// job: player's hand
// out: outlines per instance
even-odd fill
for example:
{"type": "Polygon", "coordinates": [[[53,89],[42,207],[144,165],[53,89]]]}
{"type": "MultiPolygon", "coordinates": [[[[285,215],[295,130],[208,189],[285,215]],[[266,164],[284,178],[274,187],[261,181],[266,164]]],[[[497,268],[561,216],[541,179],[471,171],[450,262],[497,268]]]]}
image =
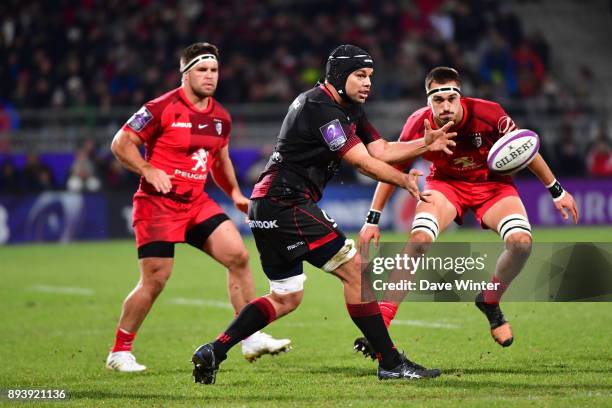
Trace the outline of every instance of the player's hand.
{"type": "Polygon", "coordinates": [[[172,184],[171,180],[175,177],[172,175],[167,175],[164,171],[153,166],[149,165],[142,170],[142,175],[146,181],[154,187],[157,192],[164,194],[166,194],[170,192],[172,188],[172,184]]]}
{"type": "Polygon", "coordinates": [[[424,139],[428,151],[442,151],[447,154],[452,156],[453,152],[449,148],[456,146],[456,142],[451,139],[457,136],[457,132],[447,132],[454,124],[452,120],[439,129],[433,130],[428,119],[424,119],[424,124],[425,130],[424,139]]]}
{"type": "Polygon", "coordinates": [[[364,224],[361,229],[359,233],[358,240],[358,245],[361,249],[362,246],[369,247],[370,241],[374,240],[374,247],[378,249],[378,245],[381,234],[378,225],[368,224],[364,224]]]}
{"type": "Polygon", "coordinates": [[[569,192],[565,191],[565,195],[558,201],[554,202],[555,206],[562,216],[563,220],[569,220],[568,210],[571,214],[573,219],[573,223],[577,225],[579,214],[577,208],[576,203],[573,197],[569,192]]]}
{"type": "Polygon", "coordinates": [[[429,203],[429,196],[432,194],[429,192],[420,192],[418,185],[418,178],[424,174],[422,172],[416,169],[411,169],[409,173],[404,175],[406,181],[403,187],[414,197],[425,202],[429,203]]]}
{"type": "Polygon", "coordinates": [[[245,214],[249,213],[248,212],[248,208],[250,201],[247,197],[245,197],[242,193],[238,191],[238,192],[232,194],[231,198],[236,208],[245,214]]]}

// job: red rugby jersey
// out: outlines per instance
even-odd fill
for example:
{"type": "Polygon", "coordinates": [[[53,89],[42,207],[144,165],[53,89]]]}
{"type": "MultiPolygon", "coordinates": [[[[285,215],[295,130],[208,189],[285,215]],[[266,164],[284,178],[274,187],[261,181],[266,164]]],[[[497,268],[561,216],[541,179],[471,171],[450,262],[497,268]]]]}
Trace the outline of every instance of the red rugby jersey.
{"type": "MultiPolygon", "coordinates": [[[[427,152],[422,156],[427,160],[432,162],[428,179],[446,180],[451,179],[469,182],[494,181],[511,182],[511,177],[497,174],[489,171],[487,164],[487,156],[492,145],[505,134],[517,128],[513,121],[498,103],[480,99],[463,97],[460,100],[464,113],[462,121],[451,129],[459,134],[453,139],[458,145],[450,149],[454,152],[450,156],[443,152],[427,152]]],[[[436,129],[431,108],[427,106],[416,111],[407,119],[400,136],[400,141],[408,141],[424,137],[424,120],[428,119],[432,127],[436,129]]]]}
{"type": "MultiPolygon", "coordinates": [[[[174,175],[171,192],[164,196],[181,201],[193,201],[205,192],[203,188],[217,152],[229,143],[229,135],[231,128],[231,116],[212,96],[206,109],[200,111],[188,100],[182,88],[179,87],[147,103],[126,122],[122,129],[133,132],[145,143],[146,152],[145,159],[157,168],[163,170],[169,175],[174,175]]],[[[157,194],[154,188],[141,177],[138,193],[157,194]]]]}

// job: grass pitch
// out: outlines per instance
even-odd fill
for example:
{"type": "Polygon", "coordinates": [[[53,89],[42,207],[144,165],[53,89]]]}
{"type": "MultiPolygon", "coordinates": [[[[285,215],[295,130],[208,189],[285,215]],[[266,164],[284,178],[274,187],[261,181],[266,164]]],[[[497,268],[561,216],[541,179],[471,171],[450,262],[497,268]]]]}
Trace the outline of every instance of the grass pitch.
{"type": "MultiPolygon", "coordinates": [[[[293,340],[294,350],[277,357],[267,356],[252,364],[243,359],[237,346],[221,367],[214,387],[192,383],[190,355],[198,345],[214,338],[234,316],[226,295],[224,271],[206,256],[186,246],[177,246],[174,274],[136,338],[134,353],[149,368],[145,373],[133,375],[105,371],[104,362],[114,334],[122,300],[138,280],[136,254],[132,241],[0,247],[1,305],[0,388],[65,389],[71,398],[57,404],[75,406],[299,406],[508,406],[612,406],[612,303],[505,303],[504,312],[513,325],[516,342],[505,350],[492,341],[485,318],[469,303],[404,303],[390,332],[394,340],[414,361],[444,370],[441,377],[434,380],[410,382],[379,382],[375,376],[375,364],[352,353],[351,346],[358,332],[346,314],[339,281],[308,265],[305,300],[296,312],[274,323],[265,332],[293,340]]],[[[612,241],[612,228],[536,229],[535,241],[612,241]]],[[[497,240],[491,232],[463,230],[442,236],[451,241],[497,240]]],[[[247,239],[259,295],[267,291],[267,283],[259,265],[253,241],[247,239]]],[[[386,241],[402,241],[403,235],[385,234],[386,241]]]]}

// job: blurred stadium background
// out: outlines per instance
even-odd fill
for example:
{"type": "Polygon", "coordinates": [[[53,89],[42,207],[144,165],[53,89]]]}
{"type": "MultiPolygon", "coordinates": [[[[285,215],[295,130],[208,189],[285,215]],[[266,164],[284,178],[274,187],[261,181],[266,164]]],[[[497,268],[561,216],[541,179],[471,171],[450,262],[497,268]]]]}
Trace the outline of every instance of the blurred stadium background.
{"type": "MultiPolygon", "coordinates": [[[[142,103],[179,85],[178,52],[193,41],[209,41],[221,47],[221,76],[216,98],[228,107],[234,121],[230,149],[241,185],[248,194],[271,150],[288,104],[298,93],[311,87],[321,77],[326,55],[340,42],[362,45],[375,57],[374,91],[365,107],[372,121],[389,141],[397,138],[407,115],[424,104],[423,77],[429,69],[440,64],[456,67],[462,73],[465,95],[488,98],[501,103],[521,127],[537,130],[543,141],[542,152],[563,184],[576,196],[585,225],[608,225],[612,223],[612,142],[610,137],[612,104],[611,2],[603,0],[579,1],[526,0],[518,1],[469,0],[337,1],[169,1],[137,0],[27,1],[8,0],[0,3],[0,88],[0,243],[130,238],[131,196],[137,186],[137,177],[122,169],[109,152],[112,135],[142,103]]],[[[367,211],[374,183],[344,167],[327,193],[323,206],[347,230],[358,230],[367,211]]],[[[533,225],[554,226],[562,225],[544,188],[527,170],[517,177],[533,225]]],[[[403,231],[410,220],[409,199],[399,192],[383,218],[383,227],[403,231]]],[[[210,194],[227,204],[215,186],[209,183],[210,194]]],[[[241,216],[226,204],[229,215],[241,222],[241,216]]]]}

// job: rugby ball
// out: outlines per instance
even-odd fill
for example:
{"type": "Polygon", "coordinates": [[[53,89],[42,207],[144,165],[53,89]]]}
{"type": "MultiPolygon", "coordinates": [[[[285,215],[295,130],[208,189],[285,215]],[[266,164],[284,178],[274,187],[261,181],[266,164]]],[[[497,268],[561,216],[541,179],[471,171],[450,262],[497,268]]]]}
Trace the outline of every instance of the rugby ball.
{"type": "Polygon", "coordinates": [[[539,137],[534,131],[526,129],[518,129],[507,134],[494,143],[489,152],[487,162],[489,169],[494,172],[505,175],[509,175],[517,172],[529,165],[535,157],[539,149],[540,145],[539,137]]]}

